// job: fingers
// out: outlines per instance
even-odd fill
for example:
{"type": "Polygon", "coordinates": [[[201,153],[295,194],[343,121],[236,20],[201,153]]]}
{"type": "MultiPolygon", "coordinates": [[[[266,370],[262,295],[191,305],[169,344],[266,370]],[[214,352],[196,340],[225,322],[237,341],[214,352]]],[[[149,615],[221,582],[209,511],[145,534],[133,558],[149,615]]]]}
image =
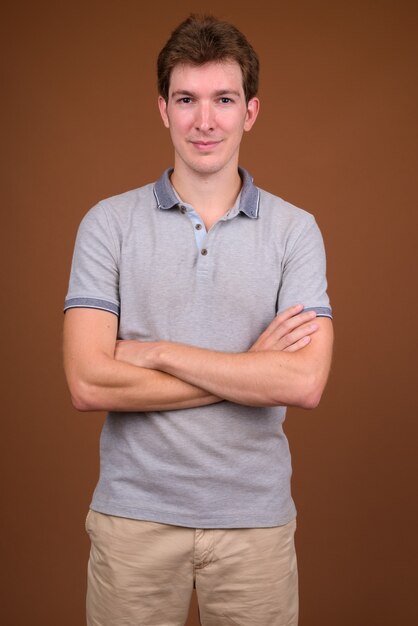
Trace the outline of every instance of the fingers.
{"type": "Polygon", "coordinates": [[[289,325],[292,327],[292,321],[297,324],[296,320],[302,315],[303,308],[303,304],[297,304],[283,311],[276,316],[269,325],[266,329],[263,334],[267,336],[273,332],[279,327],[289,325]]]}
{"type": "Polygon", "coordinates": [[[288,352],[295,352],[305,347],[309,344],[311,340],[311,336],[305,336],[291,345],[284,349],[283,351],[288,352]]]}
{"type": "Polygon", "coordinates": [[[277,315],[273,321],[274,322],[278,322],[279,324],[296,315],[302,311],[304,307],[303,304],[296,304],[281,312],[277,315]]]}
{"type": "Polygon", "coordinates": [[[273,333],[279,333],[281,337],[292,331],[296,328],[316,317],[316,311],[311,311],[301,312],[303,308],[303,305],[296,305],[295,307],[291,307],[285,311],[276,316],[265,331],[267,337],[268,336],[273,333]]]}
{"type": "Polygon", "coordinates": [[[290,308],[276,316],[271,325],[279,326],[287,330],[287,332],[299,326],[316,317],[316,312],[311,310],[303,312],[303,305],[298,305],[290,308]],[[296,309],[296,313],[291,310],[296,309]]]}
{"type": "Polygon", "coordinates": [[[284,350],[297,343],[296,349],[300,349],[304,344],[298,343],[306,336],[308,336],[317,330],[317,327],[313,321],[316,316],[316,311],[307,311],[303,312],[303,305],[299,304],[286,309],[277,315],[262,334],[261,334],[249,350],[253,351],[276,350],[284,350]]]}
{"type": "Polygon", "coordinates": [[[311,311],[296,313],[303,308],[303,305],[297,305],[288,309],[276,316],[266,329],[260,336],[252,347],[257,348],[264,345],[264,349],[268,349],[268,346],[263,344],[279,341],[283,337],[293,331],[297,328],[317,317],[315,311],[311,311]]]}
{"type": "Polygon", "coordinates": [[[306,345],[310,342],[310,336],[318,330],[319,326],[315,323],[310,322],[302,325],[297,328],[280,339],[280,340],[277,344],[278,349],[283,350],[290,351],[294,351],[306,345]],[[296,344],[297,348],[293,348],[296,344]]]}

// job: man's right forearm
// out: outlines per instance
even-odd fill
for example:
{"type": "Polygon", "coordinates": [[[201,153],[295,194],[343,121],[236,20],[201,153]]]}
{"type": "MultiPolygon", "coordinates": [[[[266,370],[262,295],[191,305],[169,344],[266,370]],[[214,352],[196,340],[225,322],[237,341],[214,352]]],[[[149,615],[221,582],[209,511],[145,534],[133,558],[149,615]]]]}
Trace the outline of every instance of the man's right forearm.
{"type": "Polygon", "coordinates": [[[81,411],[95,411],[99,410],[129,412],[162,411],[197,407],[212,404],[220,401],[220,399],[199,388],[184,382],[169,374],[136,366],[109,358],[105,357],[96,363],[93,371],[85,376],[81,375],[71,381],[71,374],[68,379],[72,401],[75,408],[81,411]]]}
{"type": "Polygon", "coordinates": [[[112,314],[104,311],[84,309],[72,309],[65,314],[64,331],[64,367],[73,404],[78,410],[85,411],[99,410],[129,412],[160,411],[196,407],[215,403],[221,400],[206,391],[163,372],[144,368],[127,361],[115,359],[115,345],[117,329],[117,318],[112,314]]]}

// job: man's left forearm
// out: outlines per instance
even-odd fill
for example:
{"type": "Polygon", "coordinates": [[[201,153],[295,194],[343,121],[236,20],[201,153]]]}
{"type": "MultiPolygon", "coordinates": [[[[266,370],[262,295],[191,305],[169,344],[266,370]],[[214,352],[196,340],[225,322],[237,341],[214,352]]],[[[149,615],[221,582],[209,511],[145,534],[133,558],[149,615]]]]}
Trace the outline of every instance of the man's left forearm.
{"type": "Polygon", "coordinates": [[[306,408],[313,408],[318,404],[327,379],[331,360],[332,338],[332,322],[328,319],[322,318],[316,321],[321,326],[308,346],[294,353],[273,350],[260,352],[230,353],[218,352],[170,342],[155,342],[144,353],[144,366],[171,374],[189,383],[203,388],[215,395],[230,401],[251,406],[291,405],[306,408]]]}

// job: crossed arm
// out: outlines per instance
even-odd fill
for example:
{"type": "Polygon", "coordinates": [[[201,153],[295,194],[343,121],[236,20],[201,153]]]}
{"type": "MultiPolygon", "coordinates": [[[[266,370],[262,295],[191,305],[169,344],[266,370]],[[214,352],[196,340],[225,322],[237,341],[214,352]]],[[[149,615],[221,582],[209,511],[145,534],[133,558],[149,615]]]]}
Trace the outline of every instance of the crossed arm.
{"type": "Polygon", "coordinates": [[[318,404],[329,373],[333,337],[331,320],[324,318],[316,318],[313,312],[301,312],[303,306],[297,305],[278,315],[247,352],[239,353],[218,352],[170,342],[117,341],[117,319],[113,314],[93,309],[73,309],[66,312],[64,328],[64,364],[73,404],[78,410],[148,411],[187,408],[206,405],[225,400],[252,406],[293,405],[311,409],[318,404]]]}

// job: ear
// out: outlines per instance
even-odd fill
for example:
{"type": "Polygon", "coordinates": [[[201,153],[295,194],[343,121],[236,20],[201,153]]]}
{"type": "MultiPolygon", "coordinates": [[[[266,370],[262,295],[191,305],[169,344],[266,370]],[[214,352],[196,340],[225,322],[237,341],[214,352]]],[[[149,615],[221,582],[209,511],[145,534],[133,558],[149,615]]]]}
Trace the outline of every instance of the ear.
{"type": "Polygon", "coordinates": [[[167,112],[167,103],[164,98],[160,95],[158,98],[158,105],[161,117],[166,128],[169,128],[169,120],[167,112]]]}
{"type": "Polygon", "coordinates": [[[260,107],[260,103],[259,98],[255,97],[248,101],[247,108],[246,118],[244,124],[244,130],[249,131],[252,127],[255,122],[259,112],[260,107]]]}

